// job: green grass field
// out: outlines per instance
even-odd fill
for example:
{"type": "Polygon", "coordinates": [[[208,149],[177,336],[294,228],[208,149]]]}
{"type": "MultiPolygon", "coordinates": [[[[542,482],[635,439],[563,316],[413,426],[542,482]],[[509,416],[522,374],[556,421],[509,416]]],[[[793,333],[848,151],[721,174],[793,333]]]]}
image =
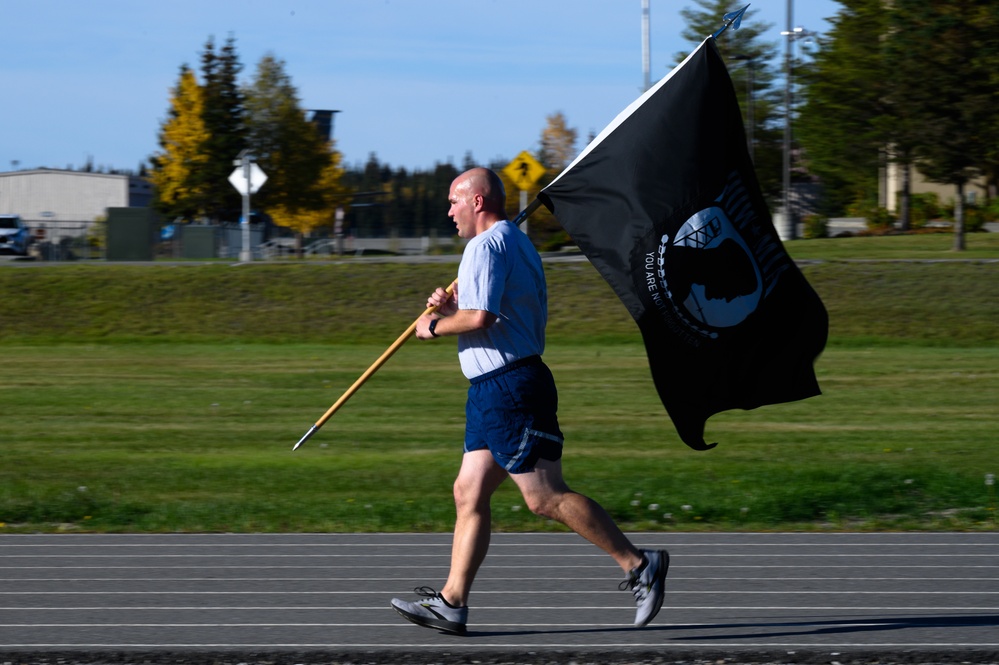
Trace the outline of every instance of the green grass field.
{"type": "MultiPolygon", "coordinates": [[[[291,446],[421,311],[426,292],[451,278],[455,264],[346,263],[150,266],[99,264],[0,268],[3,419],[0,431],[0,531],[377,531],[450,530],[454,518],[449,489],[460,458],[465,381],[458,370],[453,340],[410,341],[303,448],[292,454],[291,446]]],[[[997,498],[985,475],[999,473],[999,246],[982,233],[968,240],[988,240],[973,261],[950,261],[949,236],[852,239],[854,256],[804,257],[829,241],[798,241],[788,246],[830,310],[830,344],[816,365],[824,395],[797,403],[721,414],[708,421],[707,437],[721,443],[712,452],[693,452],[679,441],[654,391],[637,329],[607,286],[586,263],[549,264],[551,319],[547,357],[560,387],[560,417],[567,439],[564,467],[570,485],[600,501],[626,529],[747,530],[996,529],[997,498]],[[919,261],[896,260],[908,252],[919,261]]],[[[561,529],[531,515],[509,482],[493,501],[497,530],[561,529]]]]}

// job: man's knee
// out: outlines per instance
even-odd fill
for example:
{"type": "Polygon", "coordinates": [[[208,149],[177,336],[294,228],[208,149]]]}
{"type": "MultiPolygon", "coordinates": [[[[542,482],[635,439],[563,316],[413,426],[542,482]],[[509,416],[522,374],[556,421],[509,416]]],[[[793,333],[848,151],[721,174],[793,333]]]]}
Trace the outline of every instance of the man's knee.
{"type": "Polygon", "coordinates": [[[472,451],[464,455],[462,466],[453,485],[453,494],[455,503],[459,510],[465,509],[474,510],[488,509],[488,504],[491,496],[506,476],[506,472],[496,464],[488,450],[472,451]]]}
{"type": "Polygon", "coordinates": [[[453,486],[453,495],[455,504],[459,512],[464,511],[483,511],[488,509],[492,493],[494,488],[486,484],[480,479],[469,478],[459,475],[453,486]]]}
{"type": "Polygon", "coordinates": [[[478,496],[480,496],[479,488],[472,484],[465,481],[459,476],[455,481],[453,487],[453,492],[454,502],[459,510],[473,506],[479,502],[478,496]]]}
{"type": "Polygon", "coordinates": [[[550,519],[560,520],[560,512],[558,508],[560,504],[559,495],[553,493],[548,492],[544,493],[538,493],[524,494],[524,499],[527,506],[530,511],[538,516],[550,519]]]}

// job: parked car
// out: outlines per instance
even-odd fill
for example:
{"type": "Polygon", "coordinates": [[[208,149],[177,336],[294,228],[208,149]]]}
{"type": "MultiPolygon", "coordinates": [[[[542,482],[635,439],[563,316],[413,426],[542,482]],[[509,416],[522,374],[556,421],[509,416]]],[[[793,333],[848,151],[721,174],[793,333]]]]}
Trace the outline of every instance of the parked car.
{"type": "Polygon", "coordinates": [[[6,252],[21,255],[26,255],[28,251],[28,247],[32,239],[28,228],[18,215],[6,215],[0,215],[0,252],[6,252]]]}

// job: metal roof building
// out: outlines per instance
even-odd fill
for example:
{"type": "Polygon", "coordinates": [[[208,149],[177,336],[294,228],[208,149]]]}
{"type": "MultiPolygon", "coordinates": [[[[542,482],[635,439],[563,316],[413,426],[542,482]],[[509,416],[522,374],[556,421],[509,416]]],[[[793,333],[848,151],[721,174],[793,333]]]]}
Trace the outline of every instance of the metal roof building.
{"type": "Polygon", "coordinates": [[[84,235],[88,226],[97,219],[105,216],[108,207],[149,207],[152,197],[152,185],[147,180],[135,176],[73,171],[40,169],[0,173],[0,214],[18,214],[32,230],[45,229],[47,238],[84,235]]]}

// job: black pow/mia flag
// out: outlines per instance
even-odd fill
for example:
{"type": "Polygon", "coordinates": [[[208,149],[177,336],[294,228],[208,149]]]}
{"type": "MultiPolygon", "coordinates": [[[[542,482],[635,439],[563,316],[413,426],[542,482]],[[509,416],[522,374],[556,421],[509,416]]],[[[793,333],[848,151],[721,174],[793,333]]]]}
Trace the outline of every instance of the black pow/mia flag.
{"type": "Polygon", "coordinates": [[[820,299],[787,254],[775,230],[749,156],[741,116],[731,79],[710,36],[678,67],[624,111],[538,196],[612,287],[640,327],[657,391],[682,440],[693,449],[705,450],[704,429],[709,416],[734,408],[748,409],[806,398],[820,393],[813,366],[827,339],[828,316],[820,299]]]}

